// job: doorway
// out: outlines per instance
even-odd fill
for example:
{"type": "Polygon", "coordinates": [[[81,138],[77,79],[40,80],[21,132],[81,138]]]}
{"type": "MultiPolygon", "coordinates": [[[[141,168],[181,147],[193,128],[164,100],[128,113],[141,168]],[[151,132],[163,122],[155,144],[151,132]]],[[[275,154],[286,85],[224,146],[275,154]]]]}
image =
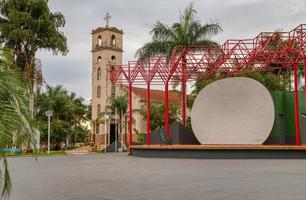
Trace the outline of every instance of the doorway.
{"type": "Polygon", "coordinates": [[[114,141],[115,143],[116,135],[116,131],[118,130],[116,126],[116,124],[111,124],[110,127],[110,143],[111,145],[114,141]]]}

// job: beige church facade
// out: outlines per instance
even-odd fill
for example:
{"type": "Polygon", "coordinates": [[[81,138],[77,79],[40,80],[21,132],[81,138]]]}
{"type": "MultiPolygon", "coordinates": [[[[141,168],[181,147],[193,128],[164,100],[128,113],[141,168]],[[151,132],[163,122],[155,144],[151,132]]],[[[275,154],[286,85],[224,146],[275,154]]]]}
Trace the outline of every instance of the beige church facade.
{"type": "MultiPolygon", "coordinates": [[[[104,112],[110,97],[115,97],[123,95],[127,95],[128,89],[124,86],[116,85],[112,85],[109,75],[110,66],[116,64],[121,65],[123,56],[123,31],[118,29],[115,27],[110,27],[106,26],[97,28],[92,31],[92,97],[91,104],[92,108],[91,133],[91,143],[97,145],[108,145],[115,141],[121,141],[127,144],[128,132],[128,116],[122,116],[123,120],[121,126],[119,124],[119,120],[118,120],[120,113],[118,113],[109,118],[108,118],[100,114],[104,112]],[[122,127],[121,131],[118,127],[122,127]]],[[[133,87],[132,92],[133,90],[133,109],[141,109],[141,105],[146,102],[146,97],[147,93],[146,89],[133,87]]],[[[135,113],[133,116],[133,129],[135,128],[140,132],[146,133],[146,121],[143,120],[143,116],[139,113],[135,113]]],[[[151,90],[151,100],[163,101],[164,96],[164,92],[160,90],[151,90]]],[[[171,92],[169,95],[170,102],[180,104],[180,94],[177,92],[171,92]]],[[[133,132],[133,141],[137,141],[137,135],[133,132]]]]}

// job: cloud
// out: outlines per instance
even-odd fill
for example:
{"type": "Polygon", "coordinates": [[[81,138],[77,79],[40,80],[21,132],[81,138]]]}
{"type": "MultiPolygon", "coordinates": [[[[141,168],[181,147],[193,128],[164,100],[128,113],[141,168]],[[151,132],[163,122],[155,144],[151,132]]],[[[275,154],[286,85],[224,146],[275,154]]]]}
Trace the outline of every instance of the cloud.
{"type": "MultiPolygon", "coordinates": [[[[91,30],[99,26],[104,26],[105,23],[103,18],[108,11],[112,17],[110,22],[111,26],[115,26],[124,31],[124,63],[134,59],[135,51],[151,38],[149,33],[154,23],[158,20],[164,23],[169,24],[178,21],[179,11],[184,9],[191,1],[179,0],[156,0],[152,1],[148,0],[92,0],[88,1],[80,0],[49,0],[50,9],[54,12],[60,11],[66,16],[66,25],[63,30],[67,37],[70,53],[66,56],[53,56],[52,53],[43,51],[37,55],[42,61],[45,78],[48,83],[53,85],[58,84],[62,84],[66,88],[80,95],[89,100],[91,96],[91,30]]],[[[208,22],[212,19],[216,20],[222,25],[224,32],[213,39],[221,43],[228,39],[251,38],[255,37],[260,31],[274,31],[280,28],[287,31],[302,23],[306,23],[306,2],[303,0],[296,0],[294,1],[286,0],[206,0],[206,1],[196,0],[194,4],[198,17],[204,22],[208,22]]]]}

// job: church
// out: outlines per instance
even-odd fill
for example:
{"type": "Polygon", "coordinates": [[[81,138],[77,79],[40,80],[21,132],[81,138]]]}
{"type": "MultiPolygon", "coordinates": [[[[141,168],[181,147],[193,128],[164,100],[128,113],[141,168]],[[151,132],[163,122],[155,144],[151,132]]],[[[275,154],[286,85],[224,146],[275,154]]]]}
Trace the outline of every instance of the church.
{"type": "MultiPolygon", "coordinates": [[[[92,84],[92,97],[91,104],[92,108],[91,119],[91,143],[99,146],[107,146],[111,144],[115,141],[124,142],[127,146],[128,128],[128,116],[121,116],[123,120],[120,127],[118,119],[120,114],[109,116],[99,117],[99,113],[104,112],[110,97],[115,97],[127,94],[128,91],[126,87],[122,85],[112,85],[109,75],[110,65],[121,65],[123,62],[123,30],[109,26],[110,15],[108,13],[104,19],[106,20],[106,25],[92,30],[92,84]],[[117,130],[121,127],[121,130],[117,130]]],[[[132,101],[134,109],[140,109],[143,104],[147,102],[147,89],[134,87],[132,89],[133,95],[133,99],[132,101]]],[[[140,132],[146,133],[146,122],[140,113],[135,113],[133,121],[133,130],[136,129],[140,132]]],[[[151,99],[154,101],[164,102],[164,91],[160,90],[151,90],[151,99]]],[[[181,98],[179,92],[169,92],[169,98],[170,102],[180,105],[181,98]]],[[[137,141],[137,135],[133,131],[133,141],[137,141]]]]}

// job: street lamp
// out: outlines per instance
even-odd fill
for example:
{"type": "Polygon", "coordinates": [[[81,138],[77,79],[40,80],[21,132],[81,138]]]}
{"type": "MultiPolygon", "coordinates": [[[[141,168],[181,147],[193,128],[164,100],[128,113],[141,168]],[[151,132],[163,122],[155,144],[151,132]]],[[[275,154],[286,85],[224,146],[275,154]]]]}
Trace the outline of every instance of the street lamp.
{"type": "Polygon", "coordinates": [[[104,150],[106,153],[106,146],[107,148],[106,141],[107,137],[106,137],[108,125],[107,127],[107,121],[110,116],[106,114],[104,116],[105,121],[104,125],[105,123],[104,129],[105,127],[104,141],[105,146],[104,150]]]}
{"type": "Polygon", "coordinates": [[[48,110],[47,112],[46,110],[46,115],[48,118],[48,154],[50,154],[50,124],[51,118],[53,114],[53,110],[48,110]]]}

